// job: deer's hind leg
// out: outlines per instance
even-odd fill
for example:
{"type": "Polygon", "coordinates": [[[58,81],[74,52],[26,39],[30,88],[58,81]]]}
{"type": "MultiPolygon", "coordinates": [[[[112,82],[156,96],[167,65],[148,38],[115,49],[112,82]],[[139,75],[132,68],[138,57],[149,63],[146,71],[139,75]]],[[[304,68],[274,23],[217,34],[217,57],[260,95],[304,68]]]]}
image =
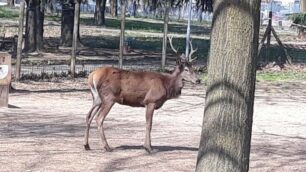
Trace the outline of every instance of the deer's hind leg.
{"type": "Polygon", "coordinates": [[[91,108],[86,116],[86,122],[85,139],[84,146],[85,150],[90,150],[90,147],[88,143],[89,133],[91,123],[94,117],[98,112],[99,111],[101,110],[101,102],[102,104],[100,96],[96,91],[92,89],[91,91],[93,98],[93,104],[91,108]]]}
{"type": "Polygon", "coordinates": [[[109,100],[107,101],[103,101],[102,106],[101,104],[101,109],[98,116],[96,117],[96,121],[98,128],[98,130],[100,134],[102,141],[102,143],[104,147],[107,150],[105,151],[110,151],[112,150],[109,146],[104,133],[103,124],[106,116],[107,116],[115,102],[113,100],[109,100]]]}

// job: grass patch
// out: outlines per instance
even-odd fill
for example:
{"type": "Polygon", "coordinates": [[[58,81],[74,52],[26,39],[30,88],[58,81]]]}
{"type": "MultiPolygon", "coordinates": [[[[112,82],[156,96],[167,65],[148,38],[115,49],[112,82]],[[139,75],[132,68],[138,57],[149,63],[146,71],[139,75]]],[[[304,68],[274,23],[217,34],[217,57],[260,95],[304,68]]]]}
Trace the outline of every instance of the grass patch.
{"type": "MultiPolygon", "coordinates": [[[[136,30],[149,32],[154,33],[163,33],[163,29],[164,27],[163,23],[159,22],[146,21],[146,19],[141,20],[139,19],[130,18],[126,18],[125,27],[126,30],[136,30]]],[[[170,23],[168,27],[168,31],[171,32],[184,34],[187,30],[187,28],[186,24],[180,23],[170,23]]],[[[105,25],[106,28],[109,28],[120,29],[121,26],[120,19],[114,18],[106,18],[105,25]]],[[[206,34],[210,33],[210,29],[211,28],[202,26],[196,25],[191,25],[191,34],[206,34]]],[[[94,21],[93,17],[81,17],[80,22],[81,24],[88,25],[94,25],[94,21]]]]}
{"type": "MultiPolygon", "coordinates": [[[[257,72],[256,81],[263,82],[269,82],[286,81],[292,81],[305,80],[306,78],[306,72],[300,72],[288,71],[284,72],[280,71],[274,72],[267,72],[259,71],[257,72]]],[[[204,74],[201,74],[200,78],[202,82],[203,83],[207,83],[208,79],[208,74],[206,73],[202,73],[204,74]]]]}
{"type": "MultiPolygon", "coordinates": [[[[156,52],[161,54],[162,50],[162,38],[156,37],[139,37],[129,36],[128,34],[126,35],[127,39],[131,39],[131,48],[134,49],[138,49],[156,52]]],[[[111,36],[82,36],[82,43],[87,46],[89,47],[96,48],[101,48],[118,49],[119,47],[119,34],[117,37],[111,36]]],[[[193,55],[198,57],[198,59],[206,59],[208,55],[208,52],[210,44],[209,40],[195,39],[193,39],[193,44],[194,48],[198,47],[198,51],[193,55]]],[[[173,45],[178,49],[179,53],[184,53],[185,51],[185,38],[173,38],[173,45]]],[[[169,45],[168,45],[167,53],[172,53],[172,51],[169,45]]]]}
{"type": "Polygon", "coordinates": [[[291,71],[281,72],[259,72],[261,71],[257,72],[256,80],[259,81],[287,81],[302,80],[306,79],[306,72],[295,72],[291,71]]]}
{"type": "Polygon", "coordinates": [[[9,19],[17,18],[19,16],[19,12],[18,9],[6,7],[7,6],[0,6],[0,18],[4,18],[9,19]]]}

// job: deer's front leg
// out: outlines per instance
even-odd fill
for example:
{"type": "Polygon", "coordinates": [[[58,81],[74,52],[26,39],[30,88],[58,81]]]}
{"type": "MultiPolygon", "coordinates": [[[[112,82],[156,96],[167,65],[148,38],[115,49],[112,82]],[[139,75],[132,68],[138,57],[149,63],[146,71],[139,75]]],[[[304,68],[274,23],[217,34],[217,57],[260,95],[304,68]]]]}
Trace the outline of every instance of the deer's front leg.
{"type": "Polygon", "coordinates": [[[146,135],[144,147],[147,152],[150,153],[152,152],[151,143],[151,133],[152,125],[152,121],[155,105],[154,103],[151,103],[147,105],[146,114],[146,135]]]}

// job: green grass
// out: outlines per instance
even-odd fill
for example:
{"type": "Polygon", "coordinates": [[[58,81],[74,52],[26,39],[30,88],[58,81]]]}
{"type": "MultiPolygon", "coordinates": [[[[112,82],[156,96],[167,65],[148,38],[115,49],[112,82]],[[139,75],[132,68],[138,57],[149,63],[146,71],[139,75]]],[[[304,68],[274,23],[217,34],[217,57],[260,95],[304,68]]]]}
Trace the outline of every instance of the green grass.
{"type": "MultiPolygon", "coordinates": [[[[305,80],[306,78],[306,72],[302,72],[284,71],[266,72],[259,71],[257,72],[256,81],[263,82],[269,82],[286,81],[292,81],[305,80]]],[[[207,83],[208,79],[208,77],[207,73],[202,73],[204,74],[201,74],[200,78],[202,81],[202,83],[207,83]]]]}
{"type": "MultiPolygon", "coordinates": [[[[163,28],[164,26],[162,22],[152,22],[152,20],[140,19],[127,18],[125,24],[126,31],[127,30],[136,30],[150,32],[159,33],[163,33],[163,28]]],[[[180,33],[185,34],[187,28],[186,24],[180,23],[170,23],[168,29],[169,32],[180,33]]],[[[120,29],[121,25],[120,23],[120,19],[114,18],[106,18],[105,25],[106,28],[109,28],[120,29]]],[[[191,25],[191,34],[208,34],[211,30],[207,27],[196,25],[191,25]]],[[[83,17],[80,19],[80,23],[86,25],[94,25],[94,21],[93,17],[83,17]]]]}
{"type": "MultiPolygon", "coordinates": [[[[128,35],[127,33],[126,37],[132,40],[131,43],[131,48],[134,49],[138,49],[157,52],[161,53],[162,51],[162,38],[158,37],[143,37],[128,35]]],[[[82,43],[87,46],[89,47],[96,48],[101,48],[118,49],[119,47],[119,34],[117,37],[111,36],[83,36],[82,39],[82,43]]],[[[194,57],[198,56],[198,59],[206,59],[208,55],[209,45],[210,47],[210,42],[209,40],[197,39],[193,39],[193,46],[194,48],[198,48],[198,50],[194,55],[194,57]]],[[[178,49],[179,53],[181,53],[185,52],[185,38],[173,38],[173,45],[178,49]]],[[[169,53],[173,53],[169,45],[167,52],[169,53]]]]}
{"type": "Polygon", "coordinates": [[[289,71],[267,72],[262,72],[258,71],[257,74],[256,80],[259,81],[288,81],[301,80],[305,80],[306,78],[306,72],[297,72],[289,71]]]}
{"type": "Polygon", "coordinates": [[[19,16],[19,12],[18,9],[12,9],[8,7],[4,6],[0,6],[0,18],[4,18],[9,19],[17,18],[19,16]]]}

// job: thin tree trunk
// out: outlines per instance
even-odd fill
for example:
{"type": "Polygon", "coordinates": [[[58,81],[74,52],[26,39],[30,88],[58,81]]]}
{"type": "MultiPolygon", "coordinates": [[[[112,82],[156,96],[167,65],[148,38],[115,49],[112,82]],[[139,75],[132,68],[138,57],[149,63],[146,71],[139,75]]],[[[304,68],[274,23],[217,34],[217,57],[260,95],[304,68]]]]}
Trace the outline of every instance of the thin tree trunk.
{"type": "Polygon", "coordinates": [[[168,30],[169,14],[169,2],[166,2],[166,6],[164,18],[164,31],[163,40],[162,55],[161,68],[163,72],[165,69],[166,62],[167,48],[167,38],[168,30]]]}
{"type": "Polygon", "coordinates": [[[14,7],[15,3],[15,1],[13,0],[7,0],[7,5],[12,8],[14,7]]]}
{"type": "Polygon", "coordinates": [[[41,0],[40,3],[40,5],[37,5],[36,10],[36,22],[37,26],[36,39],[37,44],[36,45],[36,50],[40,51],[41,50],[43,49],[43,40],[44,24],[44,10],[45,12],[44,8],[45,4],[44,5],[44,0],[41,0]]]}
{"type": "Polygon", "coordinates": [[[110,0],[111,9],[111,13],[112,17],[117,17],[118,16],[117,9],[117,0],[110,0]]]}
{"type": "Polygon", "coordinates": [[[21,0],[20,3],[20,7],[19,22],[18,37],[17,48],[17,52],[16,69],[16,80],[19,81],[20,79],[21,63],[22,44],[23,36],[24,19],[24,16],[25,4],[24,0],[21,0]]]}
{"type": "Polygon", "coordinates": [[[192,14],[192,1],[190,0],[188,3],[188,22],[187,26],[186,41],[186,45],[185,54],[188,61],[191,61],[191,59],[188,59],[189,55],[189,49],[190,33],[191,18],[192,14]]]}
{"type": "Polygon", "coordinates": [[[73,43],[72,50],[71,63],[70,68],[71,66],[71,75],[74,79],[75,75],[75,69],[76,59],[76,55],[78,40],[78,36],[79,30],[78,32],[79,26],[80,7],[80,3],[78,0],[75,5],[75,11],[74,20],[73,37],[73,43]]]}
{"type": "Polygon", "coordinates": [[[208,70],[208,86],[206,94],[206,99],[201,138],[197,162],[196,171],[247,172],[249,168],[249,161],[254,99],[255,83],[255,66],[258,47],[260,16],[260,0],[245,0],[237,1],[217,0],[213,2],[215,11],[211,36],[210,56],[208,70]]]}
{"type": "Polygon", "coordinates": [[[124,41],[125,37],[124,39],[125,25],[125,21],[126,5],[126,0],[121,0],[121,27],[120,38],[120,42],[119,49],[120,47],[119,58],[119,68],[122,68],[123,64],[123,55],[124,45],[124,41]]]}
{"type": "Polygon", "coordinates": [[[62,4],[62,9],[61,26],[61,46],[71,47],[72,45],[73,34],[74,18],[74,2],[66,2],[62,4]]]}

